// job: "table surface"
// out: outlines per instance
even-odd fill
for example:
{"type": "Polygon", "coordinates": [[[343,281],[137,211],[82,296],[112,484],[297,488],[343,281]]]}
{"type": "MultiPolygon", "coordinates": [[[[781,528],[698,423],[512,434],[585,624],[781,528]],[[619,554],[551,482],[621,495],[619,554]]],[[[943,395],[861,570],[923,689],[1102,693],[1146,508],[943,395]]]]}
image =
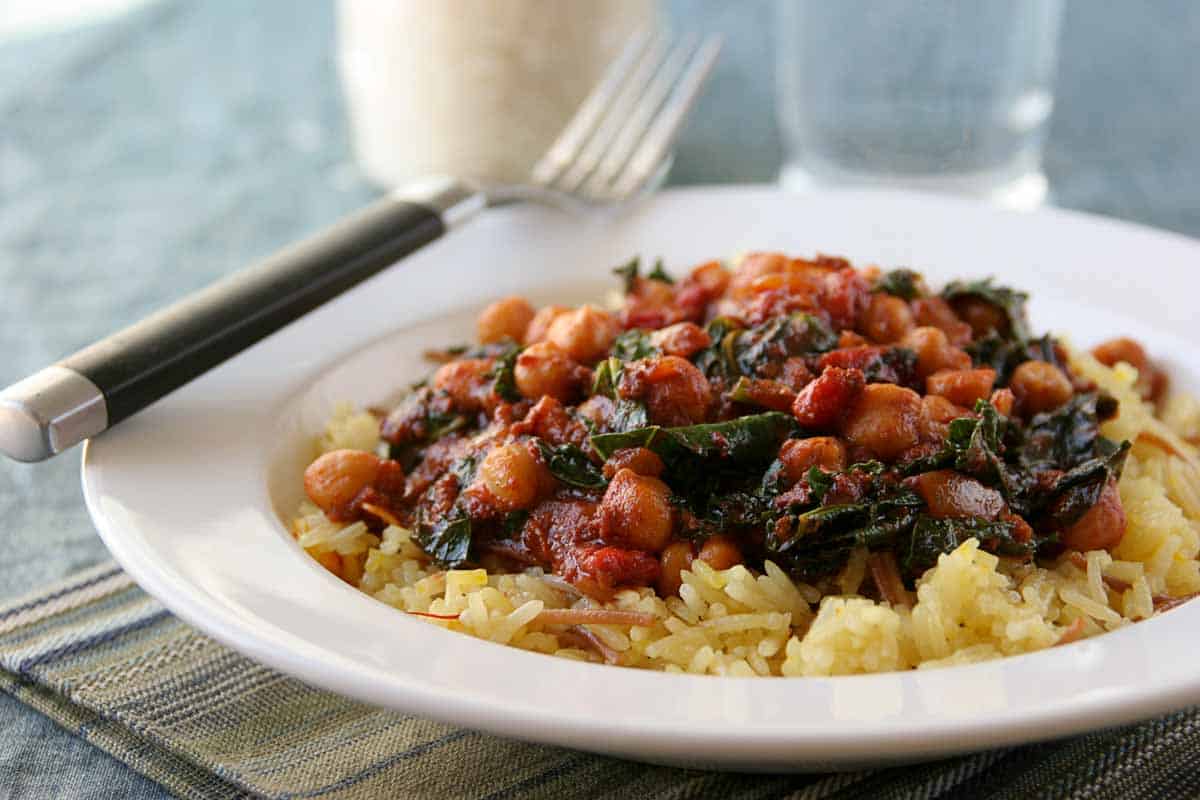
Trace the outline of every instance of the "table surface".
{"type": "MultiPolygon", "coordinates": [[[[333,63],[333,14],[329,2],[296,4],[283,0],[256,3],[251,14],[236,0],[158,0],[112,20],[79,29],[0,40],[0,350],[0,385],[7,384],[358,207],[378,192],[363,179],[351,157],[333,63]]],[[[1056,203],[1200,235],[1200,81],[1200,5],[1181,0],[1112,5],[1076,0],[1066,6],[1055,114],[1045,153],[1056,203]]],[[[723,31],[728,39],[721,63],[678,148],[673,183],[771,181],[779,167],[780,149],[773,107],[772,1],[669,0],[671,15],[686,26],[723,31]]],[[[0,571],[0,601],[102,560],[107,555],[87,518],[78,487],[78,456],[73,453],[36,466],[0,462],[0,515],[7,520],[0,571]]],[[[14,797],[160,797],[163,789],[7,697],[0,697],[0,785],[14,797]]]]}

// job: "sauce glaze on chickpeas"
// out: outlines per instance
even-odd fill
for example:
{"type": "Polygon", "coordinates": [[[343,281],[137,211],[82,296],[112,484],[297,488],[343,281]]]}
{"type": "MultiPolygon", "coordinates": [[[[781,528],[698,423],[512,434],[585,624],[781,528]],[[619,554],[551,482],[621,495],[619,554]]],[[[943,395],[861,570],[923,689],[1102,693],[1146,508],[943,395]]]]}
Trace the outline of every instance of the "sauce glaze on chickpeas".
{"type": "MultiPolygon", "coordinates": [[[[381,424],[388,453],[333,451],[314,461],[305,473],[305,492],[331,518],[408,526],[431,554],[457,552],[455,566],[484,558],[516,570],[535,565],[560,575],[585,593],[603,599],[620,587],[653,586],[662,595],[678,594],[684,572],[700,561],[719,571],[743,564],[757,570],[768,557],[807,580],[833,580],[845,540],[889,552],[874,565],[906,564],[907,575],[884,575],[892,590],[913,576],[917,531],[935,527],[949,541],[964,530],[1011,557],[1050,557],[1066,549],[1111,548],[1121,540],[1126,520],[1116,488],[1120,451],[1090,440],[1075,462],[1025,459],[1072,419],[1105,419],[1116,406],[1072,374],[1056,342],[1030,336],[1018,293],[984,282],[956,283],[939,296],[912,271],[855,270],[845,259],[751,252],[732,267],[707,261],[675,283],[658,270],[644,277],[635,263],[620,269],[627,286],[620,308],[546,306],[537,310],[519,295],[500,298],[479,314],[477,347],[444,364],[381,424]],[[1098,465],[1081,490],[1061,478],[1090,454],[1098,465]],[[467,536],[457,549],[444,546],[452,536],[467,536]]],[[[1137,367],[1146,397],[1159,396],[1166,378],[1135,341],[1119,338],[1098,348],[1096,357],[1137,367]]]]}

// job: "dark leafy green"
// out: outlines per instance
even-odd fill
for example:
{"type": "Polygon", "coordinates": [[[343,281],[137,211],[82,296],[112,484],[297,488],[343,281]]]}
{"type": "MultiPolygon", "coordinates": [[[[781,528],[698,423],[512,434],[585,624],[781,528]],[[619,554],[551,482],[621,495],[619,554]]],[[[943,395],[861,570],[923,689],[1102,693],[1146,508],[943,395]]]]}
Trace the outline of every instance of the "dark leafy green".
{"type": "Polygon", "coordinates": [[[739,374],[752,377],[764,375],[764,368],[772,364],[777,365],[789,357],[826,352],[836,347],[838,339],[829,326],[816,317],[801,312],[787,316],[775,317],[756,327],[737,333],[733,345],[733,354],[739,374]]]}
{"type": "Polygon", "coordinates": [[[633,361],[662,355],[662,351],[651,343],[650,334],[646,331],[639,329],[634,329],[621,334],[616,338],[610,351],[612,356],[623,362],[633,361]]]}
{"type": "Polygon", "coordinates": [[[669,462],[689,458],[710,459],[719,458],[729,465],[738,465],[769,462],[784,438],[797,428],[791,416],[776,412],[767,412],[762,414],[745,416],[722,422],[672,428],[652,426],[615,433],[591,436],[592,447],[605,460],[616,450],[634,447],[648,447],[669,462]]]}
{"type": "Polygon", "coordinates": [[[986,336],[971,342],[965,348],[976,367],[990,367],[997,372],[996,386],[1006,386],[1011,378],[1012,374],[1019,365],[1030,360],[1044,361],[1065,369],[1065,365],[1060,358],[1055,340],[1049,335],[1029,340],[1018,340],[1001,336],[994,332],[986,336]]]}
{"type": "Polygon", "coordinates": [[[902,571],[906,576],[915,577],[936,564],[939,555],[950,553],[970,538],[977,538],[986,550],[1004,555],[1017,556],[1027,556],[1033,553],[1035,546],[1033,541],[1023,542],[1014,538],[1015,526],[1007,521],[993,521],[978,517],[960,518],[936,518],[921,513],[916,519],[909,535],[899,542],[898,559],[902,571]]]}
{"type": "Polygon", "coordinates": [[[528,511],[524,510],[517,510],[508,513],[503,517],[501,528],[505,538],[514,538],[523,528],[529,517],[528,511]]]}
{"type": "Polygon", "coordinates": [[[895,269],[887,272],[880,276],[872,290],[876,292],[882,292],[896,296],[909,301],[921,296],[921,277],[919,273],[909,269],[895,269]]]}
{"type": "Polygon", "coordinates": [[[642,403],[626,399],[617,400],[613,413],[608,422],[611,433],[620,433],[648,427],[650,423],[648,411],[642,403]]]}
{"type": "MultiPolygon", "coordinates": [[[[627,295],[635,290],[640,273],[641,263],[640,257],[636,256],[629,261],[613,269],[613,273],[622,278],[624,291],[627,295]]],[[[646,277],[651,280],[656,280],[671,284],[675,283],[673,278],[666,273],[661,259],[656,259],[654,266],[646,277]]]]}
{"type": "Polygon", "coordinates": [[[990,277],[982,280],[968,281],[952,281],[943,289],[942,296],[949,301],[965,297],[975,297],[991,304],[1003,311],[1009,323],[1009,335],[1020,342],[1032,338],[1025,310],[1025,303],[1029,297],[1026,293],[1006,287],[995,285],[990,277]]]}
{"type": "Polygon", "coordinates": [[[1032,510],[1037,513],[1036,524],[1041,529],[1051,531],[1062,531],[1074,524],[1095,505],[1108,482],[1119,479],[1131,445],[1128,441],[1117,445],[1102,437],[1099,441],[1101,454],[1082,463],[1060,476],[1037,500],[1037,504],[1032,510]]]}
{"type": "Polygon", "coordinates": [[[711,345],[694,357],[694,364],[709,378],[733,379],[740,374],[733,348],[738,332],[742,329],[736,321],[727,317],[716,317],[707,324],[706,329],[711,341],[711,345]]]}
{"type": "Polygon", "coordinates": [[[636,281],[639,276],[640,264],[640,257],[635,256],[629,261],[617,267],[613,268],[612,272],[623,280],[623,289],[626,294],[632,293],[636,287],[636,281]]]}
{"type": "Polygon", "coordinates": [[[579,447],[571,444],[552,445],[538,438],[537,443],[544,463],[555,478],[568,485],[586,489],[603,488],[607,483],[600,470],[579,447]]]}
{"type": "Polygon", "coordinates": [[[863,374],[868,383],[895,383],[901,385],[913,385],[917,375],[916,367],[918,359],[914,350],[901,347],[887,347],[881,351],[877,357],[872,359],[863,366],[863,374]]]}
{"type": "Polygon", "coordinates": [[[654,268],[648,273],[647,278],[653,280],[657,280],[669,284],[675,284],[674,280],[665,270],[663,260],[660,258],[655,260],[654,268]]]}
{"type": "Polygon", "coordinates": [[[833,485],[836,473],[826,471],[813,465],[804,476],[809,488],[809,496],[812,502],[820,504],[833,485]]]}
{"type": "Polygon", "coordinates": [[[796,576],[808,580],[834,573],[843,566],[854,548],[865,547],[872,550],[892,548],[911,531],[923,502],[915,493],[901,487],[893,487],[888,494],[878,499],[857,503],[822,506],[789,518],[782,537],[777,526],[770,529],[766,541],[767,556],[782,563],[796,576]]]}
{"type": "Polygon", "coordinates": [[[781,441],[797,428],[792,416],[776,412],[767,412],[762,414],[745,416],[722,422],[667,429],[666,433],[676,443],[694,455],[704,458],[720,457],[734,464],[765,463],[773,458],[781,441]]]}
{"type": "Polygon", "coordinates": [[[497,396],[512,404],[521,400],[521,395],[516,386],[515,379],[515,363],[521,350],[520,346],[512,343],[502,354],[498,356],[491,370],[491,375],[494,380],[493,389],[497,396]]]}
{"type": "Polygon", "coordinates": [[[467,560],[472,540],[472,520],[464,515],[442,518],[433,524],[422,521],[416,526],[415,537],[421,548],[440,565],[446,568],[453,568],[459,566],[467,560]]]}
{"type": "Polygon", "coordinates": [[[1056,409],[1035,415],[1029,422],[1016,449],[1017,461],[1025,470],[1070,469],[1096,456],[1100,422],[1111,415],[1115,409],[1115,399],[1096,391],[1074,395],[1067,403],[1056,409]]]}
{"type": "Polygon", "coordinates": [[[455,475],[458,485],[460,489],[469,485],[474,481],[478,467],[478,458],[474,455],[468,455],[460,458],[453,462],[449,468],[449,472],[455,475]]]}
{"type": "Polygon", "coordinates": [[[595,369],[591,394],[604,396],[617,400],[617,389],[623,368],[621,360],[615,357],[609,357],[599,362],[595,369]]]}

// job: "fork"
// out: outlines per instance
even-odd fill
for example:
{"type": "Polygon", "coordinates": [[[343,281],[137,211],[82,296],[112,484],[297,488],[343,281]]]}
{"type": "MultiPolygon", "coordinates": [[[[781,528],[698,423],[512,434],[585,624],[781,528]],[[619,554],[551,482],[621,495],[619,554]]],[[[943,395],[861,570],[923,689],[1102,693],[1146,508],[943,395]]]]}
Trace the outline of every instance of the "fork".
{"type": "Polygon", "coordinates": [[[602,207],[621,207],[656,187],[669,168],[670,150],[720,52],[720,38],[688,35],[676,41],[661,32],[645,31],[633,36],[534,168],[526,185],[483,187],[461,179],[436,177],[408,184],[324,230],[210,286],[0,391],[0,452],[19,461],[41,461],[110,428],[312,310],[468,221],[488,205],[517,201],[531,201],[582,212],[602,207]]]}

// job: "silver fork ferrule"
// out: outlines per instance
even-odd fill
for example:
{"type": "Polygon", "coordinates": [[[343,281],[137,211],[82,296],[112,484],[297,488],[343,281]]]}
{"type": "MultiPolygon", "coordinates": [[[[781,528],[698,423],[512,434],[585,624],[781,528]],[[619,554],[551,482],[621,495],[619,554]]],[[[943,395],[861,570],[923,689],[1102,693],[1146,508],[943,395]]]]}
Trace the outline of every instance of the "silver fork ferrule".
{"type": "Polygon", "coordinates": [[[419,204],[437,213],[446,229],[451,230],[473,217],[487,206],[487,197],[481,188],[461,179],[448,176],[434,175],[415,180],[394,190],[391,195],[398,199],[419,204]]]}
{"type": "Polygon", "coordinates": [[[41,461],[105,430],[108,424],[108,413],[104,395],[95,384],[75,371],[55,364],[44,369],[0,392],[0,451],[12,458],[26,462],[41,461]]]}

